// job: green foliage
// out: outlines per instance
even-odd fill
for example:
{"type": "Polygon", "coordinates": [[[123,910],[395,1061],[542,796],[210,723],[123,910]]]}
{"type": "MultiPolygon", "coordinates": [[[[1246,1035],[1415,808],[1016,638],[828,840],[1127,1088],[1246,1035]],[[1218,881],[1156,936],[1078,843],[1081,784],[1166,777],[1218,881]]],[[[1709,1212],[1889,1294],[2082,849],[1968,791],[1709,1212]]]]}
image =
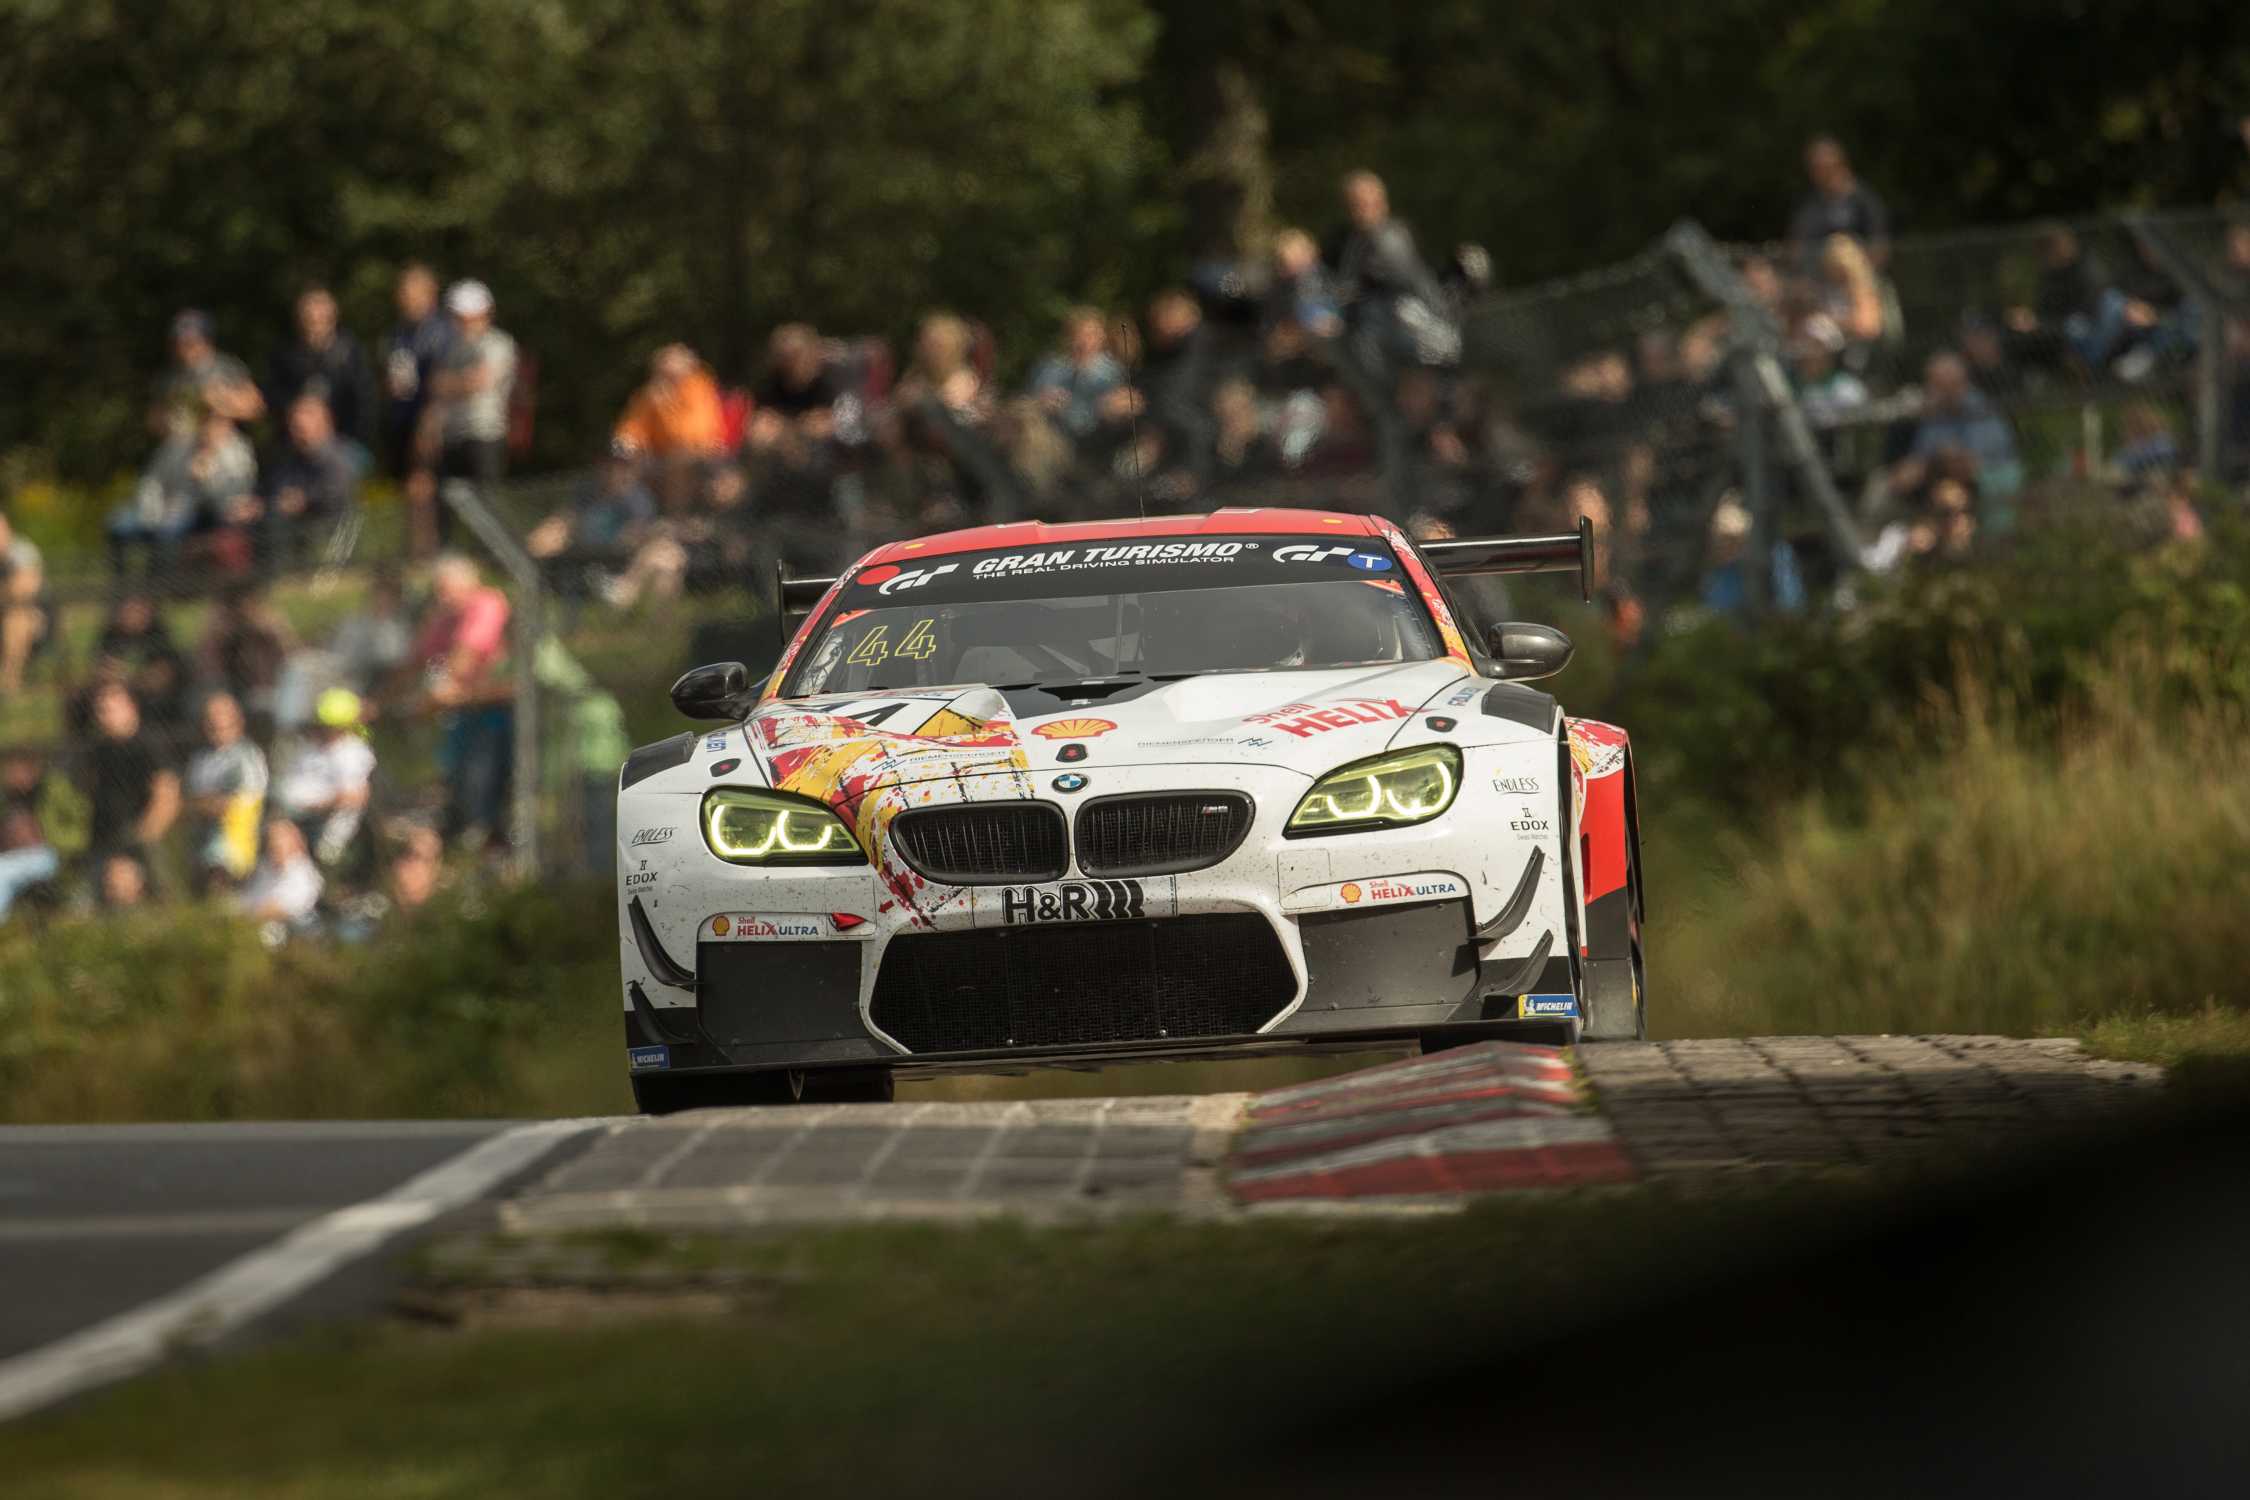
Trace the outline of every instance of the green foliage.
{"type": "Polygon", "coordinates": [[[1635,253],[1675,218],[1693,215],[1726,239],[1776,238],[1804,185],[1798,151],[1813,132],[1837,132],[1905,229],[1925,230],[2088,210],[2092,205],[2201,203],[2247,175],[2232,119],[2250,88],[2250,33],[2228,0],[2191,0],[2156,16],[2139,8],[2000,0],[1968,6],[1933,0],[1713,0],[1704,3],[1438,0],[1390,7],[1345,0],[1245,0],[1226,6],[1159,0],[1167,30],[1148,84],[1152,117],[1177,153],[1203,138],[1210,69],[1241,66],[1269,110],[1278,201],[1285,219],[1332,223],[1337,175],[1358,166],[1378,168],[1428,245],[1483,240],[1511,281],[1561,273],[1635,253]]]}
{"type": "Polygon", "coordinates": [[[479,888],[395,921],[364,947],[297,941],[269,951],[249,924],[190,907],[0,927],[0,1118],[8,1121],[446,1116],[583,1112],[622,1108],[614,917],[605,888],[528,886],[479,888]]]}
{"type": "Polygon", "coordinates": [[[0,179],[9,182],[9,232],[0,242],[0,453],[26,442],[58,454],[67,470],[105,474],[140,460],[140,408],[172,308],[201,304],[219,315],[223,345],[254,357],[284,336],[291,283],[310,276],[338,277],[350,324],[371,332],[387,324],[389,275],[414,256],[493,282],[502,319],[541,363],[542,432],[557,456],[583,456],[639,374],[638,360],[659,341],[693,336],[739,375],[773,323],[804,316],[838,327],[896,332],[923,307],[954,302],[993,320],[1018,351],[1044,343],[1058,308],[1081,293],[1114,290],[1134,263],[1150,157],[1132,96],[1153,27],[1133,0],[779,0],[518,4],[511,0],[317,0],[282,11],[196,0],[151,6],[12,0],[0,7],[0,179]]]}
{"type": "Polygon", "coordinates": [[[1740,239],[1777,234],[1802,183],[1796,150],[1812,130],[1840,131],[1905,228],[1936,228],[2117,204],[2200,203],[2244,182],[2243,151],[2223,125],[2250,87],[2250,46],[2237,4],[2195,0],[2153,16],[2135,8],[1859,0],[1369,5],[1348,0],[704,0],[307,0],[285,8],[196,0],[0,0],[0,165],[9,225],[0,242],[0,455],[23,449],[69,476],[105,480],[143,457],[142,407],[172,309],[192,303],[218,314],[223,344],[255,361],[283,338],[292,284],[331,277],[356,329],[386,325],[390,274],[409,257],[486,277],[539,368],[544,456],[577,459],[596,444],[649,347],[684,335],[744,376],[767,329],[786,318],[898,334],[922,308],[949,303],[992,321],[1012,362],[1044,345],[1065,302],[1132,299],[1177,276],[1190,252],[1242,240],[1266,211],[1319,228],[1335,221],[1334,180],[1346,167],[1377,166],[1432,251],[1478,238],[1515,282],[1632,253],[1683,214],[1740,239]]]}
{"type": "Polygon", "coordinates": [[[1950,707],[1929,714],[1919,745],[1864,761],[1850,800],[1814,795],[1717,836],[1718,869],[1696,867],[1652,800],[1651,911],[1652,1026],[1662,1035],[1912,1032],[2065,1033],[2091,1026],[2110,1048],[2158,1060],[2239,1044],[2250,993],[2241,962],[2240,913],[2250,901],[2250,747],[2240,687],[2224,662],[2200,672],[2194,646],[2157,637],[2069,664],[2075,683],[2060,702],[2038,709],[1971,677],[1958,683],[1950,707]]]}
{"type": "Polygon", "coordinates": [[[2167,643],[2136,686],[2151,709],[2250,696],[2250,530],[2224,524],[2202,549],[2136,551],[2113,519],[2063,524],[2032,536],[2008,559],[1957,570],[1932,570],[1870,587],[1861,609],[1746,628],[1715,620],[1667,638],[1623,677],[1605,712],[1634,731],[1636,754],[1656,796],[1693,795],[1744,812],[1807,789],[1846,790],[1856,778],[1858,761],[1915,739],[1928,712],[1951,704],[1966,673],[2014,715],[2047,715],[2085,686],[2088,667],[2113,642],[2140,637],[2167,643]]]}

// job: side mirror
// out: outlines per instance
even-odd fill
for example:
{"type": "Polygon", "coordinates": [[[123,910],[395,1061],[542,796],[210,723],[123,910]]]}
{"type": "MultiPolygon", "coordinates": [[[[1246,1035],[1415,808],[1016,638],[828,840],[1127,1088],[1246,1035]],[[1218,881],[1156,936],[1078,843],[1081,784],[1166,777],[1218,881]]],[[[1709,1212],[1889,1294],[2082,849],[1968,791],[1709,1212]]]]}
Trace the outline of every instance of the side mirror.
{"type": "Polygon", "coordinates": [[[734,720],[746,713],[751,697],[750,673],[740,661],[730,661],[696,667],[681,676],[671,687],[671,700],[676,710],[691,720],[734,720]]]}
{"type": "Polygon", "coordinates": [[[1568,636],[1554,627],[1536,623],[1505,621],[1492,624],[1487,633],[1488,652],[1498,664],[1500,676],[1507,680],[1529,680],[1547,677],[1562,671],[1572,658],[1575,648],[1568,636]]]}

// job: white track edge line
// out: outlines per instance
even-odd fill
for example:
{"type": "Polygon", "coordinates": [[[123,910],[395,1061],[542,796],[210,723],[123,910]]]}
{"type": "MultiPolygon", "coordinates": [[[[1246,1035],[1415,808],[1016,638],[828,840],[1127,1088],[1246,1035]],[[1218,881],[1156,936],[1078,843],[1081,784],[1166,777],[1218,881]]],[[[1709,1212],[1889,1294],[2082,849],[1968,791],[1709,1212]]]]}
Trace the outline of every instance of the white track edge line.
{"type": "Polygon", "coordinates": [[[0,1361],[0,1421],[11,1420],[93,1387],[139,1373],[181,1348],[206,1344],[283,1304],[396,1236],[474,1201],[498,1183],[531,1165],[566,1139],[609,1122],[590,1118],[534,1122],[504,1130],[373,1198],[330,1212],[170,1293],[31,1351],[0,1361]]]}

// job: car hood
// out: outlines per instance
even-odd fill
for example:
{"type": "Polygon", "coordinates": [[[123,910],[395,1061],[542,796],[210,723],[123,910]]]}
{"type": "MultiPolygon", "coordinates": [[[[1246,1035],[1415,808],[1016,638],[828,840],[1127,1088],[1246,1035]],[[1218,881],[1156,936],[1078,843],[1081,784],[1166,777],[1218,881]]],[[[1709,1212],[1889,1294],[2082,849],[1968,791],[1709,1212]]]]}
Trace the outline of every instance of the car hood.
{"type": "Polygon", "coordinates": [[[886,696],[830,695],[763,704],[745,723],[747,740],[772,785],[829,801],[852,800],[874,785],[1062,768],[1206,763],[1261,764],[1317,775],[1341,763],[1383,750],[1437,698],[1467,681],[1458,662],[1438,660],[1374,667],[1210,674],[1018,719],[1002,692],[985,685],[886,696]]]}

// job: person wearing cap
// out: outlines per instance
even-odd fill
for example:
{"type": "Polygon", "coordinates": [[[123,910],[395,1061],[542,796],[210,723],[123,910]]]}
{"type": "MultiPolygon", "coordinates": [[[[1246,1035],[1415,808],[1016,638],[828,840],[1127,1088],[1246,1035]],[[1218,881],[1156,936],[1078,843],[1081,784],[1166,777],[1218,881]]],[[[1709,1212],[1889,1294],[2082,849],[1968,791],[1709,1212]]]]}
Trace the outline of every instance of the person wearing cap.
{"type": "MultiPolygon", "coordinates": [[[[509,413],[517,367],[517,348],[512,338],[494,325],[494,298],[481,281],[465,280],[454,283],[445,294],[445,306],[454,323],[454,334],[432,377],[430,420],[435,424],[438,453],[437,477],[440,483],[463,479],[481,488],[496,482],[504,472],[509,413]]],[[[437,513],[440,540],[450,532],[443,507],[437,513]]]]}
{"type": "Polygon", "coordinates": [[[377,758],[364,737],[362,701],[349,689],[331,688],[316,699],[313,732],[294,755],[274,787],[274,799],[280,813],[305,831],[322,865],[334,866],[350,847],[370,799],[377,758]]]}
{"type": "Polygon", "coordinates": [[[255,421],[264,411],[264,400],[243,361],[216,349],[212,320],[202,311],[188,309],[176,314],[170,327],[174,366],[161,381],[150,412],[150,428],[161,438],[191,437],[206,413],[215,413],[237,424],[255,421]]]}

